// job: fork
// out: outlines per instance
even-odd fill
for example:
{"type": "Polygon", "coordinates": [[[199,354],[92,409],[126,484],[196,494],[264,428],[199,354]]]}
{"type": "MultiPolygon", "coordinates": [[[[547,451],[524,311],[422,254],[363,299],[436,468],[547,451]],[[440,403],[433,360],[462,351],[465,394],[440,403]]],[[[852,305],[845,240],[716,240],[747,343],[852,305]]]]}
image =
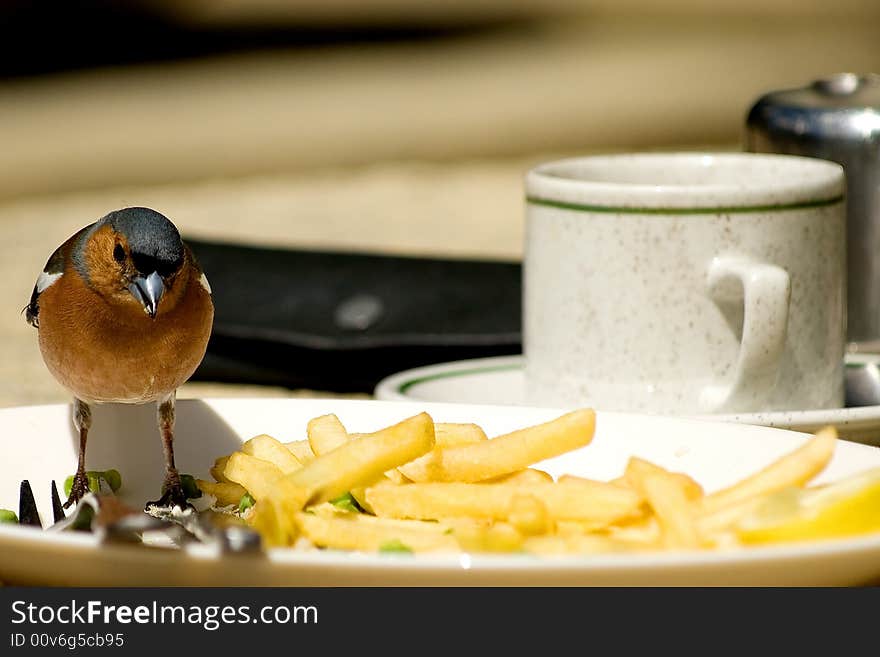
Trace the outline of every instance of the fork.
{"type": "MultiPolygon", "coordinates": [[[[144,536],[154,534],[169,538],[176,544],[196,541],[217,546],[222,553],[253,553],[262,551],[261,536],[249,527],[239,518],[210,510],[200,512],[190,511],[179,513],[168,510],[153,515],[128,506],[115,496],[90,493],[83,497],[69,516],[65,515],[54,480],[51,484],[51,493],[54,523],[46,530],[51,531],[89,531],[98,535],[102,543],[143,543],[144,536]]],[[[19,504],[19,524],[43,528],[29,480],[23,480],[20,485],[19,504]]]]}

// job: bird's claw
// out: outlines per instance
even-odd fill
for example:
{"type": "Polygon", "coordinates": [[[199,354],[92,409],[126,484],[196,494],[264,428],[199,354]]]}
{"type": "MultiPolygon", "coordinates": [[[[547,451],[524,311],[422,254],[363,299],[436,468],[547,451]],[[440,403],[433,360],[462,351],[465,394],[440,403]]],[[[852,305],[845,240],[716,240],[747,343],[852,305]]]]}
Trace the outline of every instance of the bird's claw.
{"type": "Polygon", "coordinates": [[[163,488],[163,493],[159,500],[147,502],[144,510],[149,511],[151,507],[178,507],[183,510],[192,508],[179,482],[175,484],[166,484],[163,488]]]}
{"type": "Polygon", "coordinates": [[[83,471],[78,470],[74,476],[70,494],[67,500],[63,505],[64,510],[65,509],[69,508],[79,502],[89,491],[89,483],[87,474],[83,471]]]}

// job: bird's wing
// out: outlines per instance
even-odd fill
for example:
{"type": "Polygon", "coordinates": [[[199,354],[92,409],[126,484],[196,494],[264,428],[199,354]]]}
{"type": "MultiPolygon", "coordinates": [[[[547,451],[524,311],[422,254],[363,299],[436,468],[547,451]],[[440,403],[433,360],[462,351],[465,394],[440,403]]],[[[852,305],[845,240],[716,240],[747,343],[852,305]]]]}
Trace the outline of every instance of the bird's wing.
{"type": "Polygon", "coordinates": [[[27,322],[36,328],[39,328],[39,297],[42,292],[57,281],[64,273],[67,255],[71,247],[77,239],[89,227],[87,226],[76,233],[67,240],[53,252],[36,281],[30,300],[24,311],[27,322]]]}
{"type": "Polygon", "coordinates": [[[213,293],[207,278],[196,257],[189,245],[183,244],[186,250],[189,258],[190,264],[193,270],[198,276],[198,283],[208,292],[209,296],[213,293]]]}

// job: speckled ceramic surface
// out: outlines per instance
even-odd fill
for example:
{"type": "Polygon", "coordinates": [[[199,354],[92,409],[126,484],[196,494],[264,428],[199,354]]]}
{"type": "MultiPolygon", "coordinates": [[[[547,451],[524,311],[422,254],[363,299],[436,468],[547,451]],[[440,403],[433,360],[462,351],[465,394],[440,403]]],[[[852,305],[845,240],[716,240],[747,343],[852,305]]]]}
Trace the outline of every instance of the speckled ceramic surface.
{"type": "Polygon", "coordinates": [[[685,413],[708,413],[838,408],[843,404],[843,356],[845,345],[845,264],[843,170],[839,165],[821,160],[779,155],[682,153],[602,156],[546,163],[529,172],[526,180],[527,226],[524,272],[524,346],[529,403],[590,404],[609,409],[685,413]]]}
{"type": "MultiPolygon", "coordinates": [[[[375,396],[378,400],[435,403],[486,404],[524,406],[528,405],[525,393],[524,358],[518,355],[465,360],[431,365],[396,373],[382,380],[375,389],[375,396]]],[[[812,433],[827,425],[835,426],[841,439],[880,447],[880,406],[876,402],[880,386],[880,376],[878,374],[871,397],[875,400],[873,404],[829,409],[802,409],[798,410],[694,414],[698,418],[772,427],[812,433]]],[[[846,354],[846,372],[869,370],[872,377],[879,371],[880,354],[846,354]]],[[[852,383],[854,378],[848,376],[847,383],[852,383]]]]}

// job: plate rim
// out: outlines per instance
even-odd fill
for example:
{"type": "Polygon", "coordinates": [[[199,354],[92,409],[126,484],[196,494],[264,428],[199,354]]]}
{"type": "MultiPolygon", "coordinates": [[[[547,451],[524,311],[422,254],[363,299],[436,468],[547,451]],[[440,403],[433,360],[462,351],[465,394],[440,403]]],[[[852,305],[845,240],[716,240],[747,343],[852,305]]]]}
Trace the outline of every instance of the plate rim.
{"type": "MultiPolygon", "coordinates": [[[[431,403],[445,403],[441,400],[431,400],[414,397],[406,394],[407,390],[427,381],[443,378],[463,377],[493,372],[521,372],[524,356],[520,354],[451,361],[422,366],[401,371],[385,377],[374,388],[375,399],[386,401],[401,401],[431,403]]],[[[880,426],[880,405],[830,409],[813,409],[740,413],[696,414],[687,417],[720,421],[733,421],[748,424],[758,424],[771,427],[800,429],[794,426],[797,417],[797,426],[817,426],[827,423],[846,423],[849,427],[880,426]]],[[[847,362],[880,362],[880,354],[847,354],[847,362]]],[[[477,400],[473,402],[450,402],[459,403],[489,404],[487,402],[477,400]]]]}
{"type": "MultiPolygon", "coordinates": [[[[233,556],[238,563],[250,558],[262,560],[268,558],[273,565],[284,567],[329,567],[346,570],[375,569],[380,571],[390,569],[399,573],[401,569],[422,573],[436,570],[451,571],[539,573],[543,571],[563,569],[587,573],[594,571],[641,571],[659,568],[683,567],[690,568],[747,565],[754,563],[770,563],[820,557],[840,557],[862,553],[880,553],[880,532],[860,536],[711,550],[652,551],[612,554],[564,555],[453,554],[378,554],[330,550],[298,552],[288,548],[268,548],[263,554],[233,556]]],[[[210,545],[192,544],[181,550],[154,548],[120,543],[103,546],[95,535],[74,533],[64,534],[15,525],[0,525],[0,541],[19,543],[22,549],[35,542],[84,553],[108,549],[132,554],[151,553],[160,558],[194,559],[220,563],[225,556],[210,545]]]]}

